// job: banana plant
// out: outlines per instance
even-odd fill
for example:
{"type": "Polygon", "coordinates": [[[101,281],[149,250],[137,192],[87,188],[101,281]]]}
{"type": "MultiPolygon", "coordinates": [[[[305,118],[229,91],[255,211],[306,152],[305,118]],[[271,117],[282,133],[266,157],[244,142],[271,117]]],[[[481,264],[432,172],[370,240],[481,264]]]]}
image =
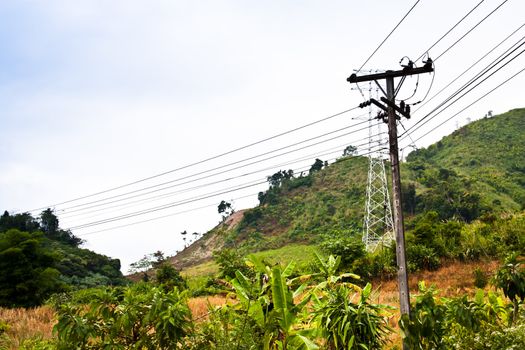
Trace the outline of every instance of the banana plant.
{"type": "Polygon", "coordinates": [[[295,264],[291,263],[283,269],[279,266],[273,268],[265,267],[266,273],[257,273],[253,281],[238,271],[232,284],[240,302],[239,306],[246,312],[246,316],[254,319],[263,333],[263,350],[313,350],[319,347],[308,337],[310,330],[307,326],[303,325],[302,316],[310,299],[310,293],[304,293],[306,285],[302,285],[292,291],[287,280],[293,271],[295,264]],[[296,304],[297,299],[301,300],[296,304]]]}
{"type": "Polygon", "coordinates": [[[345,273],[337,274],[341,261],[341,257],[339,256],[335,257],[331,254],[325,261],[320,255],[315,252],[315,266],[319,271],[313,274],[303,275],[295,278],[288,281],[288,284],[294,284],[298,281],[303,282],[314,280],[321,280],[318,284],[313,287],[313,293],[318,294],[324,294],[324,290],[333,289],[338,285],[342,284],[358,292],[362,291],[360,287],[353,283],[345,282],[344,279],[352,279],[359,280],[361,276],[351,273],[345,273]]]}

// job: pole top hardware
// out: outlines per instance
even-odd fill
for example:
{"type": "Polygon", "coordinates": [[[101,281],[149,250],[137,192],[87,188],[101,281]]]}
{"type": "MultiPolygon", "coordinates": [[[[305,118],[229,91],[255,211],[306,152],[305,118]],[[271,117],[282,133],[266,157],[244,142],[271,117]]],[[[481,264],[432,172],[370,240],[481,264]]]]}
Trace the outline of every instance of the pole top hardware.
{"type": "Polygon", "coordinates": [[[389,70],[385,72],[363,76],[358,77],[355,73],[348,77],[347,81],[351,83],[355,83],[373,80],[379,80],[383,79],[400,77],[405,76],[418,74],[425,73],[429,73],[434,71],[433,66],[433,62],[429,57],[424,63],[424,67],[413,68],[412,64],[406,66],[401,70],[395,71],[389,70]]]}

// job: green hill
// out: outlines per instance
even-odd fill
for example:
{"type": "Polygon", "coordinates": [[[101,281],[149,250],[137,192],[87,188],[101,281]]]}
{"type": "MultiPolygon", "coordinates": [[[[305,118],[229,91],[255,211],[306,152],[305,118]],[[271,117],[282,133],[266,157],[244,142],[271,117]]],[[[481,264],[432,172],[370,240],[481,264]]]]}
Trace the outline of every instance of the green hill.
{"type": "Polygon", "coordinates": [[[127,284],[120,270],[120,261],[80,247],[82,240],[74,236],[70,231],[60,229],[58,218],[48,209],[42,212],[38,220],[27,213],[21,213],[12,215],[6,211],[0,218],[0,271],[0,305],[9,307],[18,306],[30,307],[39,305],[54,293],[99,286],[127,284]]]}
{"type": "MultiPolygon", "coordinates": [[[[488,213],[515,212],[525,209],[525,109],[516,109],[500,115],[476,121],[457,130],[431,146],[411,153],[401,168],[403,187],[404,208],[408,223],[420,214],[430,211],[437,211],[440,220],[454,219],[469,222],[488,213]]],[[[296,177],[282,176],[285,172],[274,174],[269,190],[259,194],[260,204],[256,207],[235,213],[224,223],[211,230],[198,241],[172,259],[176,265],[183,266],[193,265],[211,258],[211,252],[226,247],[234,247],[244,254],[282,247],[292,243],[316,244],[328,236],[355,235],[361,232],[364,212],[368,160],[364,157],[342,157],[337,161],[305,176],[296,177]]]]}
{"type": "Polygon", "coordinates": [[[520,210],[525,208],[525,109],[515,109],[506,113],[490,118],[485,118],[469,124],[454,132],[426,149],[422,149],[411,153],[407,158],[409,169],[414,170],[411,174],[412,179],[424,183],[424,171],[420,171],[422,165],[427,169],[446,169],[454,171],[458,177],[462,177],[471,181],[469,189],[479,194],[481,198],[482,206],[491,210],[520,210]]]}

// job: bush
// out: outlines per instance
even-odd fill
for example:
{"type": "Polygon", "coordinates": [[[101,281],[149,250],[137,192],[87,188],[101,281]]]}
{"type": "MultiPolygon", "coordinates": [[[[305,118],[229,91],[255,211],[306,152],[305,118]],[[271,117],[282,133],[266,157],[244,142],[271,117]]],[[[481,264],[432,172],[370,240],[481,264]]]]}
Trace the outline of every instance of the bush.
{"type": "Polygon", "coordinates": [[[245,262],[245,260],[236,250],[232,249],[224,249],[214,252],[213,254],[215,262],[219,265],[219,272],[220,270],[219,278],[226,278],[231,279],[235,277],[236,271],[239,271],[246,275],[250,276],[253,275],[253,272],[248,266],[245,262]]]}
{"type": "Polygon", "coordinates": [[[484,271],[482,271],[479,267],[475,269],[473,273],[474,277],[474,284],[476,288],[480,288],[481,289],[485,288],[488,283],[488,278],[484,271]]]}
{"type": "Polygon", "coordinates": [[[397,267],[396,260],[395,245],[394,244],[390,247],[382,247],[378,249],[372,254],[370,254],[367,262],[368,272],[368,276],[373,277],[379,277],[382,279],[389,279],[394,278],[397,274],[397,267]]]}
{"type": "Polygon", "coordinates": [[[156,282],[167,292],[176,288],[180,290],[187,289],[188,287],[185,279],[181,276],[180,272],[176,269],[170,264],[165,262],[158,267],[156,271],[156,282]]]}
{"type": "Polygon", "coordinates": [[[341,257],[341,268],[352,271],[357,274],[361,274],[357,270],[360,264],[360,260],[367,256],[364,244],[360,238],[343,233],[336,233],[336,234],[324,240],[320,245],[321,249],[332,255],[341,257]]]}
{"type": "Polygon", "coordinates": [[[87,305],[82,304],[69,303],[62,306],[58,313],[58,321],[54,329],[58,336],[59,347],[64,349],[79,348],[108,348],[163,349],[172,348],[188,334],[192,327],[190,311],[186,303],[186,293],[180,293],[177,289],[167,292],[147,284],[138,284],[131,287],[93,291],[91,300],[87,305]]]}
{"type": "Polygon", "coordinates": [[[379,349],[388,342],[388,334],[391,330],[383,313],[387,306],[369,303],[369,298],[372,290],[371,284],[367,284],[365,288],[361,291],[359,298],[355,303],[349,300],[355,300],[356,293],[351,288],[341,285],[334,289],[329,290],[326,298],[317,304],[315,308],[315,318],[324,334],[331,349],[351,349],[355,348],[372,349],[379,349]]]}
{"type": "Polygon", "coordinates": [[[5,321],[1,320],[0,321],[0,335],[1,335],[8,331],[10,327],[9,326],[5,321]]]}
{"type": "Polygon", "coordinates": [[[435,270],[439,268],[441,264],[439,257],[433,249],[421,244],[408,244],[406,250],[408,270],[412,272],[417,271],[423,269],[431,270],[435,270]]]}

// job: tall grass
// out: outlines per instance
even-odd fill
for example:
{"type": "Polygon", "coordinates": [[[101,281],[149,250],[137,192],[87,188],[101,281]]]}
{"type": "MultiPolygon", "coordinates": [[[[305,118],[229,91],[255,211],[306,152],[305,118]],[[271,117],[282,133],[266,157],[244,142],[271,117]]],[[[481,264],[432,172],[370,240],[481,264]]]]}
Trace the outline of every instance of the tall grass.
{"type": "Polygon", "coordinates": [[[54,311],[49,307],[43,306],[36,308],[28,309],[18,308],[12,309],[0,308],[0,320],[8,325],[6,332],[0,337],[0,349],[18,349],[25,340],[40,338],[43,339],[50,339],[52,336],[52,330],[55,323],[55,316],[54,311]]]}

